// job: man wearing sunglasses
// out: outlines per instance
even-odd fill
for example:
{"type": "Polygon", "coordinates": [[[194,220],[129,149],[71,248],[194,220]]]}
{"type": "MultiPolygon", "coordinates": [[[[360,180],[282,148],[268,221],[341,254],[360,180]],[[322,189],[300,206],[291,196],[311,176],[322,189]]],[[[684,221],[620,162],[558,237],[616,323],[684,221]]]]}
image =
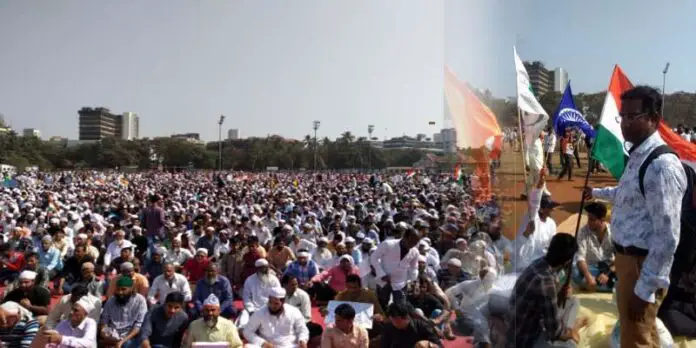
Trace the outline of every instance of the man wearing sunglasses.
{"type": "Polygon", "coordinates": [[[597,189],[586,188],[584,194],[586,199],[594,197],[610,201],[613,205],[611,220],[616,274],[619,279],[616,289],[620,326],[620,347],[660,347],[656,324],[656,314],[670,284],[669,276],[679,238],[682,198],[687,188],[686,174],[678,157],[672,153],[666,153],[656,158],[647,165],[643,179],[644,196],[641,191],[639,175],[640,167],[654,150],[665,144],[657,129],[661,120],[662,97],[657,90],[646,86],[638,86],[623,93],[621,97],[620,125],[625,141],[631,144],[625,170],[617,186],[597,189]]]}

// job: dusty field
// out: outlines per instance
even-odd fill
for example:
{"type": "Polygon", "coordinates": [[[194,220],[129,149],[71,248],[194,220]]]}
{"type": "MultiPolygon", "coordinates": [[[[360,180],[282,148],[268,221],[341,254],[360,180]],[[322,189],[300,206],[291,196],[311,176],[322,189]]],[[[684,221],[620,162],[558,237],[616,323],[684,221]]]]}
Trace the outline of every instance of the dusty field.
{"type": "MultiPolygon", "coordinates": [[[[526,211],[526,201],[520,199],[520,195],[524,190],[524,167],[520,151],[516,152],[506,147],[503,152],[501,167],[498,171],[498,179],[495,190],[503,202],[504,235],[509,238],[513,239],[526,211]]],[[[585,153],[581,153],[581,168],[574,168],[572,181],[567,181],[567,177],[558,182],[557,177],[560,167],[558,153],[554,153],[552,160],[552,167],[555,172],[549,176],[547,183],[548,190],[552,193],[552,199],[561,204],[552,214],[552,218],[560,225],[565,221],[565,225],[573,227],[564,229],[559,228],[559,231],[570,232],[574,229],[574,223],[569,218],[579,212],[581,193],[587,171],[587,158],[585,153]]],[[[598,173],[590,176],[589,185],[593,187],[600,187],[613,185],[617,182],[607,173],[598,173]]]]}

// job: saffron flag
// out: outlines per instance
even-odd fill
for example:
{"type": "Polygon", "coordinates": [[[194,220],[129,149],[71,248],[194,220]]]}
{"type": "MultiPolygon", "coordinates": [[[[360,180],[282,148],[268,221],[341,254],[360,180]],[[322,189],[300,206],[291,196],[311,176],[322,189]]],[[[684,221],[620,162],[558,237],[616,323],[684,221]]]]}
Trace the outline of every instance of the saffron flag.
{"type": "Polygon", "coordinates": [[[471,148],[475,149],[485,147],[491,152],[500,152],[502,145],[502,132],[495,115],[485,104],[481,102],[472,90],[465,84],[459,81],[451,70],[445,66],[445,91],[447,103],[456,133],[456,142],[458,148],[471,148]]]}
{"type": "Polygon", "coordinates": [[[482,184],[473,190],[477,201],[485,201],[490,195],[491,191],[489,173],[489,158],[499,158],[502,146],[502,132],[495,115],[476,95],[467,85],[459,81],[449,68],[445,66],[445,92],[447,104],[456,133],[457,148],[469,148],[473,150],[471,154],[476,160],[475,175],[482,184]]]}
{"type": "Polygon", "coordinates": [[[583,115],[577,110],[572,94],[570,82],[568,82],[561,100],[554,114],[553,121],[555,133],[559,135],[564,134],[565,129],[568,128],[576,127],[580,128],[587,138],[590,139],[595,137],[595,132],[592,126],[587,121],[583,115]]]}
{"type": "MultiPolygon", "coordinates": [[[[621,107],[621,95],[626,91],[634,87],[633,85],[621,68],[616,64],[611,78],[600,120],[595,142],[593,146],[592,157],[604,165],[614,178],[620,178],[624,171],[628,154],[620,125],[619,111],[621,107]]],[[[671,130],[663,120],[658,127],[658,131],[661,137],[670,148],[676,152],[682,161],[696,168],[696,145],[685,140],[671,130]]]]}

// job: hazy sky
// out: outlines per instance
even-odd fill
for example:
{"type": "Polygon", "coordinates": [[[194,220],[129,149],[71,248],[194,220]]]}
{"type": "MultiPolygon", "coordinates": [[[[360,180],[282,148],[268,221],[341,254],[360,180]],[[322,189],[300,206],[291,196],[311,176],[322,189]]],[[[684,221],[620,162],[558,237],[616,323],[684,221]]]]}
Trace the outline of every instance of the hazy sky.
{"type": "Polygon", "coordinates": [[[630,0],[599,0],[565,1],[531,0],[505,1],[496,0],[487,3],[497,14],[496,21],[503,24],[495,32],[496,39],[490,42],[490,56],[504,58],[496,61],[504,79],[490,79],[488,86],[496,95],[515,95],[514,66],[512,55],[512,47],[517,39],[518,52],[523,60],[539,60],[545,62],[548,68],[562,67],[567,70],[575,92],[596,92],[607,88],[614,64],[620,64],[633,82],[662,87],[662,71],[667,61],[672,62],[667,77],[666,91],[694,91],[696,87],[694,79],[696,55],[696,45],[692,44],[696,31],[693,16],[696,11],[696,2],[684,0],[668,1],[630,0]]]}
{"type": "Polygon", "coordinates": [[[691,39],[696,30],[690,17],[696,10],[695,2],[677,1],[669,6],[643,0],[604,1],[590,0],[579,2],[532,0],[507,1],[453,0],[233,0],[69,1],[0,0],[0,111],[14,128],[34,127],[40,129],[44,138],[55,135],[77,138],[77,110],[83,106],[106,106],[114,112],[134,111],[141,116],[140,136],[164,136],[180,132],[199,132],[205,140],[217,140],[217,117],[222,113],[228,117],[222,129],[238,128],[242,137],[275,134],[298,138],[311,133],[312,120],[321,120],[320,136],[335,137],[347,130],[359,136],[366,135],[368,124],[374,124],[376,137],[433,132],[441,126],[443,97],[442,64],[449,64],[459,77],[480,88],[489,88],[499,97],[515,94],[512,46],[516,41],[523,60],[542,60],[550,67],[562,66],[568,70],[576,92],[605,90],[613,64],[619,62],[634,81],[661,85],[661,70],[666,60],[672,61],[667,90],[689,90],[696,52],[691,39]],[[437,127],[427,126],[430,120],[437,121],[437,127]]]}
{"type": "Polygon", "coordinates": [[[211,1],[162,0],[158,1],[21,1],[1,0],[0,9],[0,111],[14,128],[37,127],[45,138],[54,134],[76,138],[78,121],[77,110],[82,106],[106,106],[114,112],[134,111],[140,115],[140,136],[168,135],[177,132],[200,132],[205,140],[217,139],[217,117],[222,113],[228,117],[222,129],[238,128],[243,137],[275,134],[298,138],[310,133],[313,119],[322,121],[319,134],[334,137],[347,130],[357,135],[366,135],[368,123],[376,125],[374,136],[399,135],[427,129],[429,119],[442,119],[442,78],[444,15],[443,2],[427,0],[294,1],[211,1]]]}

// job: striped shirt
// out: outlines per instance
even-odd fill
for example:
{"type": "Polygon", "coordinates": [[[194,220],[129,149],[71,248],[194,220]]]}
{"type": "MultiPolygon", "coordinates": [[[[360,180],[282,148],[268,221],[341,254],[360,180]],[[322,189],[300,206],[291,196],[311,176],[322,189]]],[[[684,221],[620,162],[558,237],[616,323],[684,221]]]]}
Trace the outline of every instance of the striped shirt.
{"type": "Polygon", "coordinates": [[[134,329],[140,329],[143,323],[147,310],[147,304],[145,298],[139,294],[134,294],[125,305],[121,305],[116,301],[116,297],[110,297],[103,307],[103,311],[101,315],[100,322],[113,333],[119,336],[115,338],[121,339],[126,336],[134,329]]]}
{"type": "Polygon", "coordinates": [[[0,341],[6,344],[6,347],[11,348],[26,348],[30,347],[32,342],[39,331],[40,326],[38,321],[34,319],[27,321],[19,321],[14,327],[6,329],[0,329],[0,341]]]}

